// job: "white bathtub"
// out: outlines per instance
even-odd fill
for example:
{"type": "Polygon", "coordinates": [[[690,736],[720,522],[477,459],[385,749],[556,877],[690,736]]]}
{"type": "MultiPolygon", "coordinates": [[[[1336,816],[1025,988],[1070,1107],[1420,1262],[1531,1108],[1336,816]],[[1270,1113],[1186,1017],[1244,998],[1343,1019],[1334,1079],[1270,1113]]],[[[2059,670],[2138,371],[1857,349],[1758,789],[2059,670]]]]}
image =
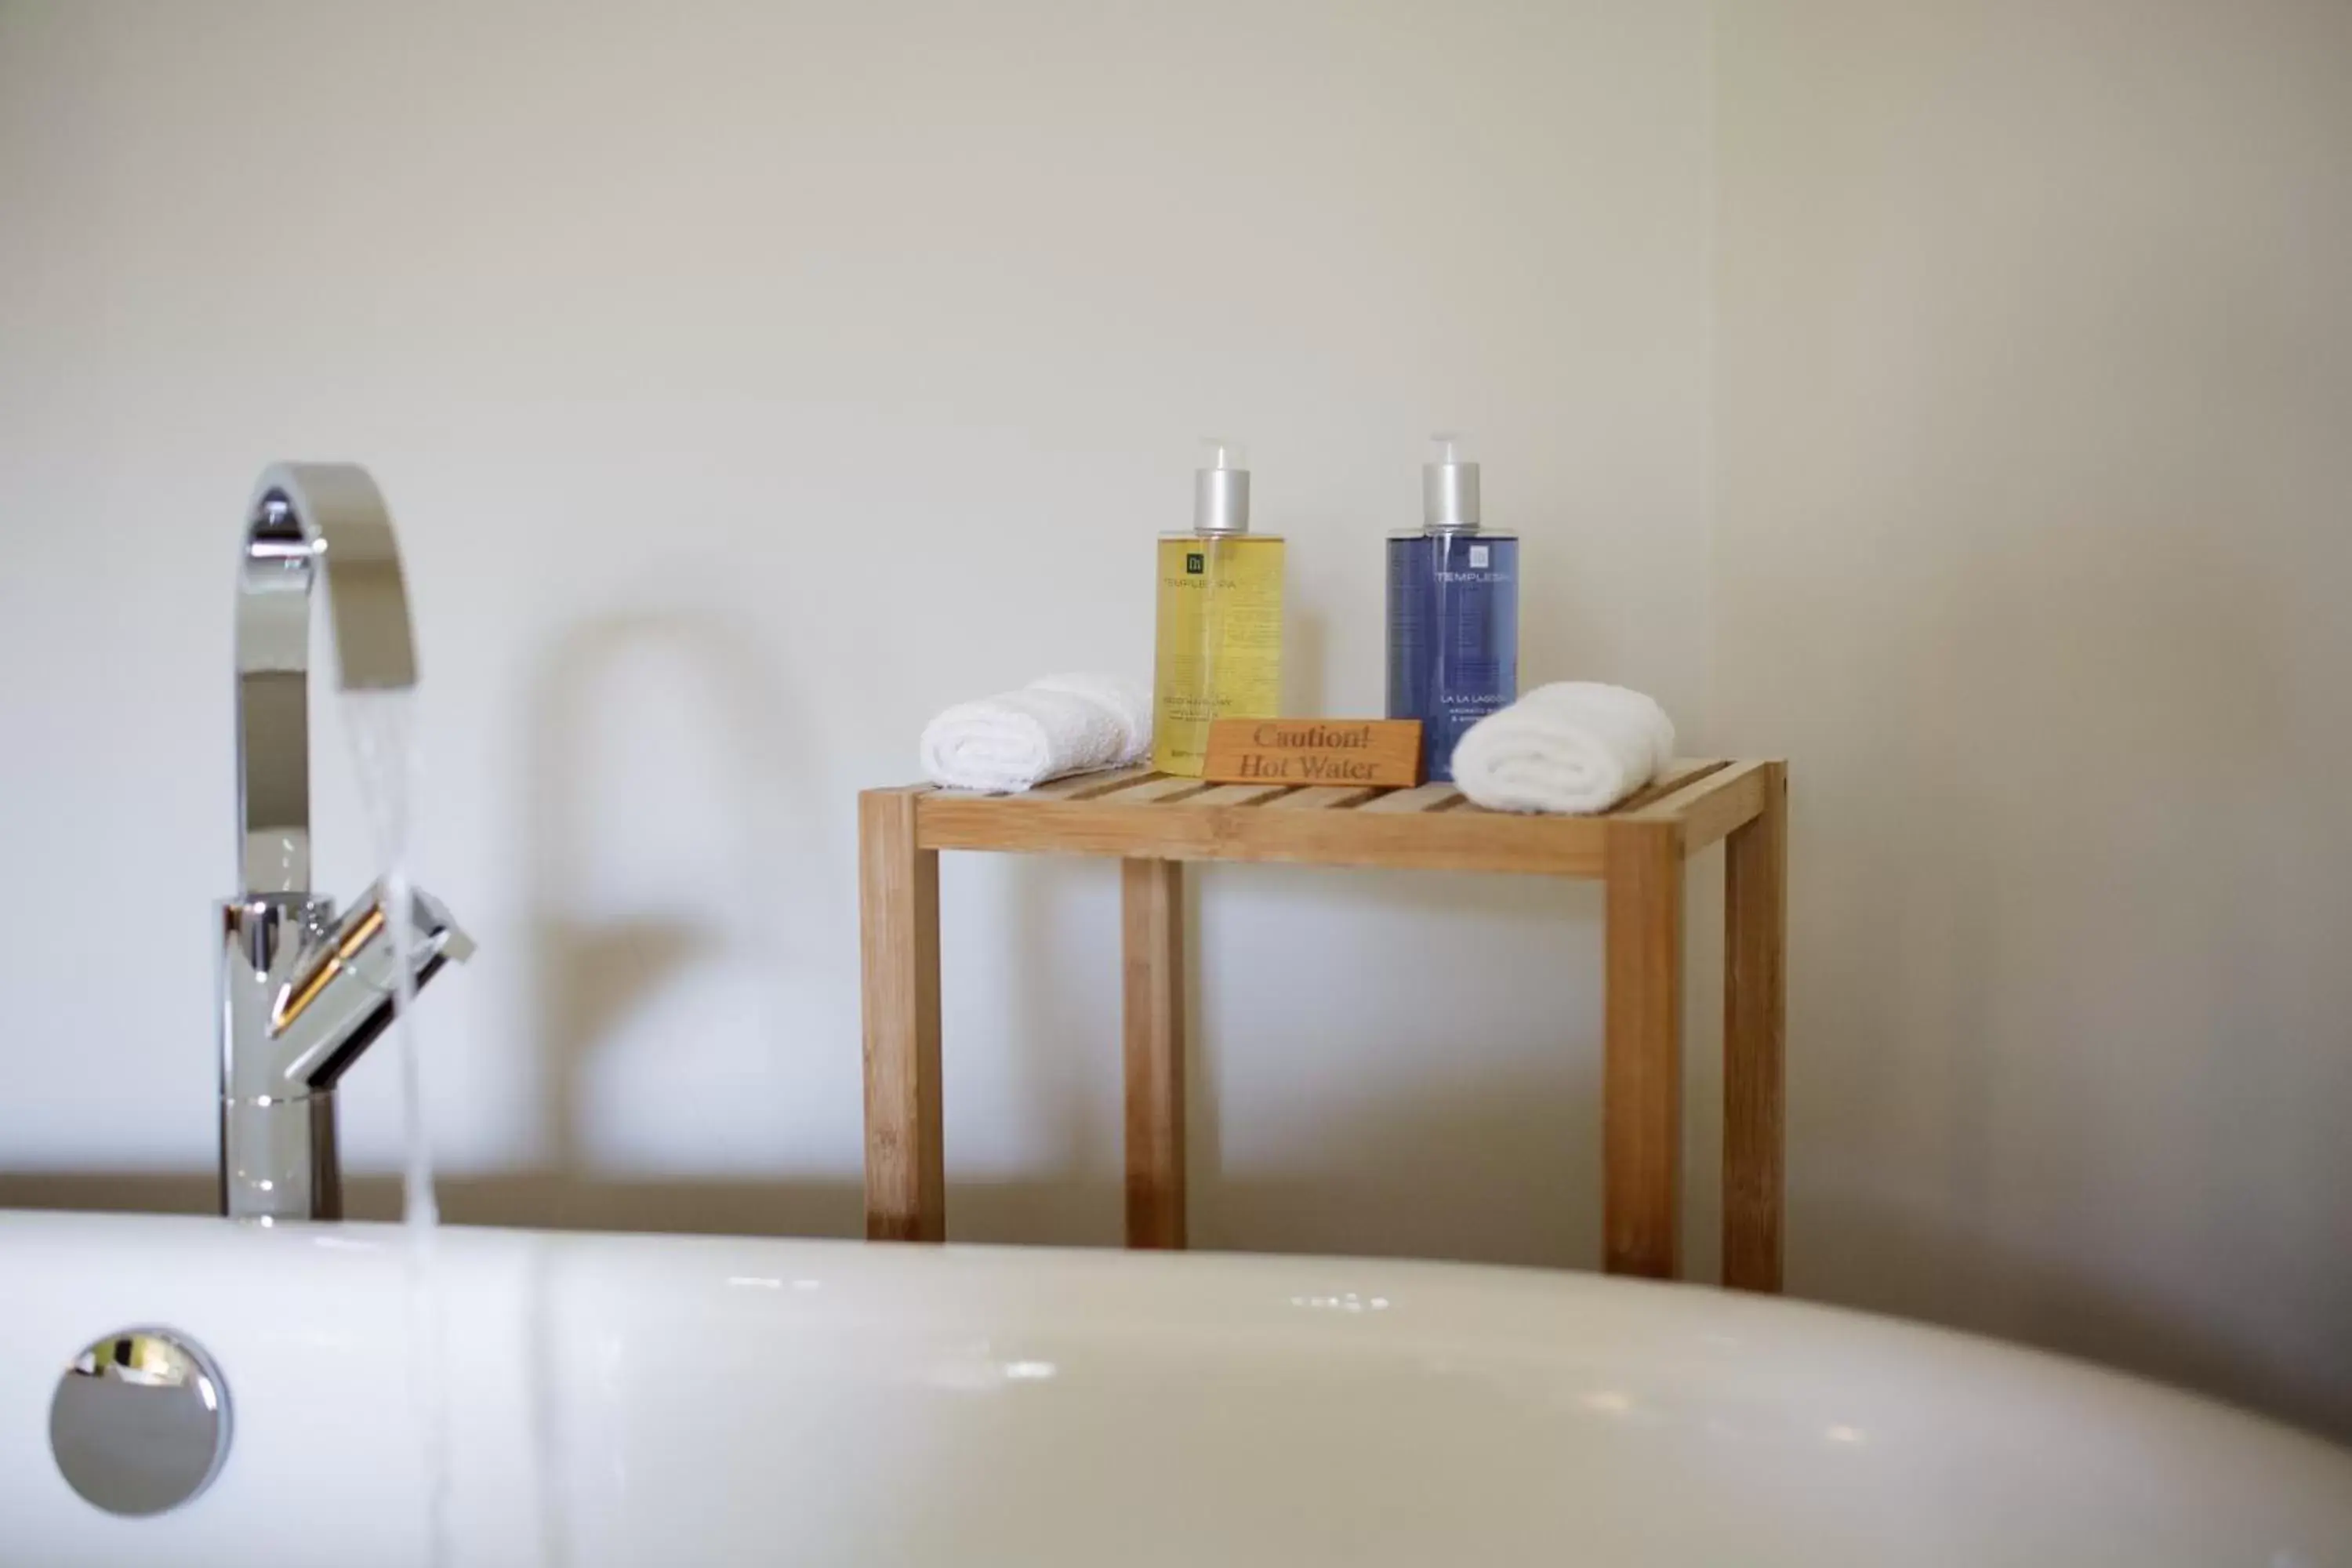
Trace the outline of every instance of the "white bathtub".
{"type": "MultiPolygon", "coordinates": [[[[457,1231],[441,1235],[452,1449],[449,1532],[461,1564],[1392,1565],[1551,1563],[2352,1564],[2352,1453],[2210,1404],[2049,1357],[1820,1308],[1576,1275],[1390,1262],[457,1231]]],[[[0,1214],[0,1561],[11,1565],[422,1563],[429,1528],[400,1232],[361,1225],[260,1229],[212,1220],[0,1214]],[[50,1459],[46,1420],[58,1372],[86,1342],[130,1324],[165,1324],[203,1343],[228,1383],[234,1447],[211,1489],[175,1511],[141,1520],[102,1515],[70,1491],[50,1459]]]]}

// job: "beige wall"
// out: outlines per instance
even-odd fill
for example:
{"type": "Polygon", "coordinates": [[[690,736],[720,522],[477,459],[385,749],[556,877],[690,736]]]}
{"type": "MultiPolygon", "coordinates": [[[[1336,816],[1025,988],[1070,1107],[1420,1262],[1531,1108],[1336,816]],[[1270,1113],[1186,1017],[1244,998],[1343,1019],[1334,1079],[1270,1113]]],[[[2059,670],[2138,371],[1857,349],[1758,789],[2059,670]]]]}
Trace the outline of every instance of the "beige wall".
{"type": "Polygon", "coordinates": [[[2108,1357],[2352,1432],[2352,840],[2346,779],[2352,762],[2352,8],[2336,5],[1808,3],[1724,6],[1719,37],[1717,598],[1720,734],[1731,746],[1785,748],[1797,760],[1790,1095],[1792,1279],[1800,1289],[2108,1357]]]}
{"type": "MultiPolygon", "coordinates": [[[[1699,5],[384,8],[26,5],[0,5],[0,866],[42,899],[0,900],[0,1201],[205,1201],[211,1085],[203,910],[230,868],[226,551],[251,474],[278,455],[359,456],[381,473],[406,533],[426,670],[422,871],[482,936],[484,955],[430,998],[430,1102],[453,1215],[514,1221],[849,1231],[858,1168],[851,795],[899,774],[932,707],[1063,664],[1147,658],[1148,534],[1183,517],[1192,436],[1215,426],[1254,437],[1262,516],[1294,538],[1295,698],[1336,711],[1379,700],[1379,532],[1412,518],[1417,439],[1441,421],[1482,434],[1492,509],[1528,532],[1528,675],[1597,674],[1657,690],[1696,745],[1789,752],[1796,767],[1790,1273],[1793,1289],[2097,1354],[2352,1432],[2352,858],[2326,777],[2345,761],[2351,374],[2346,8],[2189,5],[1699,5]]],[[[1195,1232],[1205,1242],[1585,1263],[1595,1254],[1598,942],[1588,892],[1508,882],[1260,871],[1203,876],[1195,1232]]],[[[950,864],[949,1154],[957,1234],[1105,1241],[1118,1225],[1111,891],[1081,867],[950,864]]],[[[1714,1128],[1708,987],[1693,982],[1694,1218],[1702,1268],[1714,1128]]],[[[393,1075],[369,1064],[347,1090],[354,1163],[387,1172],[397,1144],[393,1075]]],[[[323,868],[340,889],[366,876],[333,731],[321,740],[323,868]]],[[[1692,906],[1697,968],[1714,952],[1705,893],[1692,906]]]]}
{"type": "MultiPolygon", "coordinates": [[[[728,5],[25,5],[0,9],[0,868],[41,900],[0,900],[0,1199],[124,1194],[205,1202],[214,1090],[205,911],[230,875],[229,551],[253,475],[280,455],[362,458],[385,483],[406,540],[425,672],[421,872],[481,938],[481,957],[427,997],[429,1110],[457,1216],[853,1231],[860,1169],[853,795],[906,778],[921,721],[940,706],[1072,665],[1148,668],[1153,534],[1188,522],[1195,437],[1215,430],[1252,439],[1260,524],[1292,537],[1294,698],[1308,710],[1371,711],[1382,698],[1381,535],[1414,522],[1425,434],[1458,423],[1483,440],[1491,513],[1528,532],[1530,672],[1592,671],[1653,686],[1705,737],[1709,106],[1703,5],[885,4],[728,5]]],[[[1207,1242],[1582,1262],[1596,1257],[1598,942],[1590,891],[1500,881],[1228,871],[1202,875],[1196,1235],[1207,1242]]],[[[1119,1230],[1115,879],[1106,868],[956,861],[947,869],[948,1134],[957,1235],[1108,1241],[1119,1230]]],[[[348,893],[369,874],[339,733],[320,738],[322,882],[348,893]]],[[[348,1080],[347,1142],[362,1171],[396,1161],[396,1074],[371,1061],[348,1080]]]]}

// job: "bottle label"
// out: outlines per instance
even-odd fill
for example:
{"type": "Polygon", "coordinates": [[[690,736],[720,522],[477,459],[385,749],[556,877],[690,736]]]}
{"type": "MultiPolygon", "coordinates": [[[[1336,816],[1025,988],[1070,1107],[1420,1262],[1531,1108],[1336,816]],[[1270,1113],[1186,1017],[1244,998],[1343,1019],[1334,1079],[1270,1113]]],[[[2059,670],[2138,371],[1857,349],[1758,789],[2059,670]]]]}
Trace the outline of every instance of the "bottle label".
{"type": "Polygon", "coordinates": [[[1511,702],[1517,695],[1517,541],[1437,534],[1393,538],[1389,550],[1389,715],[1423,720],[1426,773],[1433,780],[1449,779],[1452,751],[1463,733],[1480,719],[1511,702]]]}
{"type": "Polygon", "coordinates": [[[1209,726],[1219,718],[1272,718],[1279,712],[1284,546],[1280,539],[1246,536],[1216,539],[1180,538],[1160,541],[1154,705],[1154,766],[1162,772],[1198,777],[1204,763],[1209,726]]]}

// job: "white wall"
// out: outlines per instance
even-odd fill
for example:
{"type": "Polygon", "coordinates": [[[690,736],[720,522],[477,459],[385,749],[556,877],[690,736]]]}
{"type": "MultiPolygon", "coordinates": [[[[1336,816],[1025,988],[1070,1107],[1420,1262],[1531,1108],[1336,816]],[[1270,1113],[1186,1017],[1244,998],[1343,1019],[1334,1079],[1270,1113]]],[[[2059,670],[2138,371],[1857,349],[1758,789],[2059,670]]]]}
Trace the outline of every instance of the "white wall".
{"type": "MultiPolygon", "coordinates": [[[[938,703],[1064,664],[1147,659],[1149,533],[1183,519],[1192,436],[1213,427],[1254,437],[1262,518],[1292,535],[1297,703],[1363,711],[1379,700],[1378,534],[1412,517],[1417,439],[1441,421],[1481,432],[1492,506],[1529,534],[1528,670],[1622,678],[1666,698],[1696,745],[1790,753],[1795,771],[1790,1281],[1795,1290],[2058,1344],[2352,1431],[2352,1173],[2348,844],[2330,770],[2345,763],[2348,337],[2347,11],[2326,4],[1727,5],[1590,5],[519,9],[0,6],[0,860],[21,896],[0,901],[1,1201],[205,1201],[212,1085],[204,910],[231,868],[227,565],[238,503],[274,456],[357,456],[376,468],[403,521],[426,666],[424,874],[478,929],[484,954],[429,998],[432,1110],[452,1214],[522,1221],[851,1231],[859,1164],[851,796],[906,773],[913,731],[938,703]]],[[[1203,875],[1194,1231],[1201,1241],[1586,1263],[1596,1254],[1598,943],[1589,891],[1503,881],[1221,869],[1203,875]]],[[[950,1199],[957,1235],[1108,1241],[1118,1216],[1111,888],[1099,867],[949,863],[950,1199]]],[[[346,1090],[355,1163],[389,1170],[398,1137],[390,1072],[368,1063],[346,1090]]],[[[1693,981],[1694,1221],[1711,1213],[1711,998],[1693,981]]],[[[335,886],[365,879],[347,771],[327,736],[321,841],[335,886]]],[[[1695,968],[1714,958],[1705,884],[1692,909],[1695,968]]]]}
{"type": "MultiPolygon", "coordinates": [[[[1152,534],[1188,522],[1194,437],[1236,431],[1254,444],[1259,523],[1293,538],[1293,696],[1306,710],[1375,711],[1381,689],[1381,535],[1415,521],[1423,436],[1459,424],[1482,438],[1492,514],[1528,533],[1528,669],[1606,673],[1654,687],[1705,739],[1709,105],[1702,6],[1554,5],[1453,13],[1350,3],[1324,5],[15,6],[0,11],[0,668],[5,668],[0,860],[19,896],[0,902],[8,1082],[0,1147],[17,1199],[108,1192],[100,1173],[203,1172],[213,1156],[208,901],[231,889],[230,564],[239,510],[258,467],[280,455],[361,458],[379,475],[403,528],[424,663],[422,875],[477,931],[482,955],[427,995],[431,1119],[455,1215],[853,1232],[861,1168],[853,834],[855,791],[907,778],[920,722],[944,703],[1073,665],[1149,668],[1152,534]]],[[[1202,876],[1198,1238],[1206,1244],[1412,1250],[1562,1263],[1596,1257],[1598,943],[1590,890],[1483,880],[1213,870],[1202,876]]],[[[1105,1241],[1120,1224],[1114,874],[1108,867],[950,863],[946,878],[950,1177],[956,1234],[1105,1241]]],[[[321,882],[351,892],[369,875],[340,734],[321,737],[321,882]]],[[[347,1141],[358,1168],[395,1163],[396,1077],[379,1060],[347,1080],[347,1141]]],[[[202,1204],[194,1174],[132,1193],[202,1204]]]]}
{"type": "Polygon", "coordinates": [[[1876,0],[1783,0],[1722,10],[1717,573],[1719,735],[1729,746],[1787,748],[1794,761],[1790,1277],[1806,1292],[1985,1329],[2142,1367],[2352,1433],[2352,822],[2349,818],[2352,486],[2352,7],[2281,2],[1888,5],[1876,0]]]}

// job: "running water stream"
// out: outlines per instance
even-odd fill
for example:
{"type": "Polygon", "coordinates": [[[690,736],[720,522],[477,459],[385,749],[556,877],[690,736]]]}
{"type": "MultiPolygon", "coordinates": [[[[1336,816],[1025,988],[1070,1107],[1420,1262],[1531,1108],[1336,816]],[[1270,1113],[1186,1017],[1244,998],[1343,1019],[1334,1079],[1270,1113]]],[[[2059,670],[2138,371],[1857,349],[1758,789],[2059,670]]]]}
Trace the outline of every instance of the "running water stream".
{"type": "Polygon", "coordinates": [[[363,808],[370,821],[379,875],[377,888],[393,957],[395,1016],[392,1032],[398,1058],[405,1142],[403,1184],[412,1393],[422,1435],[429,1563],[444,1568],[453,1560],[450,1512],[449,1433],[443,1307],[434,1273],[437,1210],[433,1184],[430,1141],[424,1111],[420,1047],[413,1021],[415,993],[413,889],[408,871],[411,805],[416,795],[413,731],[414,689],[350,690],[341,697],[344,721],[352,746],[363,808]]]}

